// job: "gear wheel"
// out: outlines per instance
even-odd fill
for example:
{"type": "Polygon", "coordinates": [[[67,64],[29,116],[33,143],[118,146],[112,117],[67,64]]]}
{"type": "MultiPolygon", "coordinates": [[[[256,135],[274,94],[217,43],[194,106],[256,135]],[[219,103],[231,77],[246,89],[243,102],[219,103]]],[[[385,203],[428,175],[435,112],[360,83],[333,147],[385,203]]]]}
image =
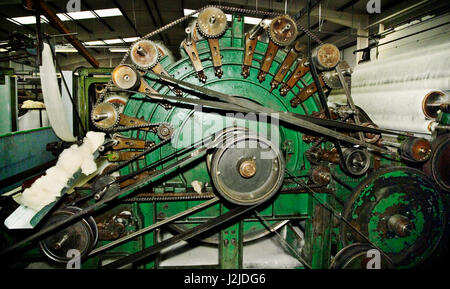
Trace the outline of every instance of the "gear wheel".
{"type": "Polygon", "coordinates": [[[98,129],[105,130],[110,130],[118,125],[120,120],[120,114],[117,107],[113,104],[108,102],[104,102],[97,105],[92,109],[91,118],[92,122],[98,129]]]}
{"type": "Polygon", "coordinates": [[[157,130],[157,134],[160,139],[165,140],[166,140],[172,137],[174,129],[173,128],[171,124],[167,123],[162,123],[158,126],[157,130]]]}
{"type": "MultiPolygon", "coordinates": [[[[324,82],[328,88],[333,89],[338,89],[342,88],[342,84],[341,83],[338,74],[336,70],[331,70],[333,71],[326,71],[321,73],[321,76],[324,82]]],[[[346,75],[347,74],[351,74],[351,69],[349,65],[346,61],[341,61],[338,65],[341,70],[344,74],[345,77],[346,75]]]]}
{"type": "Polygon", "coordinates": [[[292,43],[297,35],[298,31],[297,26],[295,22],[290,16],[286,15],[282,15],[277,17],[272,20],[269,26],[269,31],[268,35],[273,42],[279,46],[286,46],[292,43]]]}
{"type": "Polygon", "coordinates": [[[129,89],[133,89],[138,87],[140,83],[140,76],[138,72],[134,67],[130,65],[124,64],[125,65],[120,65],[115,68],[112,73],[112,79],[114,83],[118,88],[127,90],[129,89]]]}
{"type": "Polygon", "coordinates": [[[227,19],[225,13],[221,10],[217,8],[213,7],[209,7],[202,10],[199,14],[196,25],[198,30],[200,34],[207,38],[218,38],[222,36],[225,32],[227,28],[227,19]]]}
{"type": "Polygon", "coordinates": [[[132,62],[135,64],[137,68],[141,70],[145,70],[153,68],[158,62],[160,57],[160,53],[158,48],[156,44],[149,40],[141,40],[134,44],[131,49],[131,54],[130,54],[132,62]]]}

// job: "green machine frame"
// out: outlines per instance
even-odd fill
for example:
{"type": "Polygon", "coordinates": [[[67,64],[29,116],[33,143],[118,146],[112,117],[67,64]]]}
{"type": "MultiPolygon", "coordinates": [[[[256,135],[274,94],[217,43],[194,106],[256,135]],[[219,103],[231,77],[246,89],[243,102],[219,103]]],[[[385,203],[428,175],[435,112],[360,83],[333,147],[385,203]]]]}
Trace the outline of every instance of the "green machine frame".
{"type": "MultiPolygon", "coordinates": [[[[302,250],[302,257],[311,268],[329,268],[332,256],[343,247],[339,236],[340,221],[328,207],[334,208],[338,212],[342,211],[345,201],[363,178],[350,178],[336,166],[333,170],[336,177],[346,184],[332,183],[326,189],[318,191],[313,194],[307,191],[289,191],[295,184],[286,180],[282,190],[259,214],[270,224],[285,221],[287,233],[286,240],[290,248],[298,252],[300,248],[300,238],[289,222],[293,220],[304,221],[304,246],[302,250]]],[[[256,215],[234,223],[216,233],[218,237],[217,245],[219,252],[218,264],[211,267],[215,268],[243,268],[244,232],[265,228],[256,215]]],[[[121,210],[125,207],[139,217],[127,230],[133,230],[148,226],[158,221],[199,204],[202,201],[166,201],[164,202],[138,202],[121,204],[112,211],[121,210]]],[[[95,100],[92,94],[94,84],[106,84],[111,78],[112,68],[81,68],[76,71],[76,79],[74,83],[74,93],[84,127],[90,127],[90,112],[95,100]]],[[[241,63],[241,56],[244,50],[244,22],[242,16],[234,15],[231,26],[219,41],[225,56],[235,53],[235,59],[226,63],[234,66],[235,74],[240,75],[241,63]]],[[[82,265],[87,268],[99,266],[101,260],[134,253],[155,244],[157,240],[157,231],[145,235],[115,248],[104,254],[90,259],[82,265]]],[[[202,222],[215,215],[225,213],[228,209],[224,204],[218,204],[179,222],[189,227],[202,222]]],[[[192,69],[186,53],[181,49],[182,58],[174,63],[167,55],[159,61],[169,73],[181,78],[180,71],[192,69]]],[[[318,95],[316,93],[297,108],[291,110],[306,115],[320,110],[318,95]]],[[[151,189],[156,193],[173,192],[181,193],[186,192],[188,188],[170,180],[151,189]]],[[[211,66],[211,61],[207,59],[209,48],[207,40],[200,40],[196,45],[205,68],[211,66]]],[[[266,43],[258,42],[254,56],[255,67],[259,67],[267,47],[266,43]]],[[[266,78],[272,78],[286,55],[285,51],[279,51],[266,78]]],[[[297,176],[307,176],[311,164],[305,160],[300,167],[295,168],[297,176]]],[[[136,114],[138,100],[130,99],[123,113],[136,114]]],[[[301,88],[313,81],[309,74],[291,90],[296,95],[301,88]]],[[[161,268],[160,261],[157,256],[146,264],[144,268],[161,268]]],[[[295,149],[288,140],[280,145],[286,154],[292,153],[295,149]]],[[[156,83],[148,83],[162,94],[168,93],[168,88],[156,83]]],[[[301,151],[296,151],[302,157],[310,145],[302,142],[301,151]]],[[[127,137],[137,137],[136,133],[127,133],[127,137]]],[[[248,84],[245,88],[250,89],[255,82],[248,84]]],[[[153,155],[151,161],[157,160],[159,156],[153,155]]],[[[121,173],[129,173],[128,168],[124,168],[121,173]]],[[[99,245],[103,245],[109,241],[101,241],[99,245]]],[[[196,266],[202,268],[211,266],[196,266]]],[[[145,113],[139,112],[146,118],[145,113]]],[[[277,90],[272,94],[279,94],[277,90]]],[[[255,81],[251,78],[248,82],[255,81]]],[[[75,128],[75,133],[80,131],[75,128]]],[[[295,66],[290,69],[291,73],[295,66]]]]}

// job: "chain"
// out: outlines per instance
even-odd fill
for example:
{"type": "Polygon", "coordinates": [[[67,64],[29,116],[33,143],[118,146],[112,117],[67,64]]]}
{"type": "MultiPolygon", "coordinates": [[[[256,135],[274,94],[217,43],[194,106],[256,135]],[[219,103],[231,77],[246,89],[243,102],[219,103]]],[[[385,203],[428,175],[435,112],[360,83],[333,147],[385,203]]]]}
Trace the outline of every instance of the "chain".
{"type": "Polygon", "coordinates": [[[118,132],[130,130],[136,129],[145,128],[157,127],[164,124],[168,124],[165,122],[158,122],[160,123],[142,124],[141,125],[125,126],[117,127],[112,129],[111,132],[118,132]]]}
{"type": "Polygon", "coordinates": [[[124,199],[125,202],[147,202],[170,201],[187,201],[196,200],[211,199],[217,196],[213,193],[204,193],[200,194],[196,193],[147,193],[142,196],[138,196],[124,199]]]}
{"type": "MultiPolygon", "coordinates": [[[[147,40],[152,37],[161,33],[170,28],[179,24],[180,23],[185,21],[194,15],[206,8],[213,7],[233,13],[257,15],[258,16],[276,17],[282,15],[282,13],[256,10],[225,6],[219,5],[208,5],[194,11],[193,12],[171,22],[149,33],[133,42],[128,50],[123,57],[119,65],[123,65],[128,58],[131,52],[131,48],[138,42],[142,40],[147,40]]],[[[318,43],[323,44],[321,40],[308,29],[303,26],[297,20],[296,25],[306,34],[318,43]]],[[[107,84],[104,91],[100,95],[96,101],[96,105],[103,101],[104,97],[107,92],[111,87],[113,83],[112,79],[110,79],[107,84]]]]}

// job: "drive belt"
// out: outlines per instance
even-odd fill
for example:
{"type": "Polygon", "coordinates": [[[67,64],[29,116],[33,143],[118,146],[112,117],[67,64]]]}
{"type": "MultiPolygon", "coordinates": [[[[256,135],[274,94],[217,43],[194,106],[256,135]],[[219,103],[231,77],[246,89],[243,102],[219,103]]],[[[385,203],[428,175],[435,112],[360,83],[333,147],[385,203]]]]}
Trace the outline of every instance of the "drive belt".
{"type": "MultiPolygon", "coordinates": [[[[290,113],[276,110],[257,104],[246,99],[234,97],[226,94],[180,80],[164,75],[153,73],[149,73],[157,76],[166,82],[171,84],[176,85],[182,89],[184,87],[221,101],[242,107],[251,111],[262,112],[277,118],[282,121],[304,129],[342,141],[367,148],[380,153],[394,156],[398,158],[398,154],[372,144],[367,143],[363,141],[343,134],[314,123],[309,120],[297,117],[290,113]]],[[[157,81],[159,79],[151,79],[157,81]]]]}
{"type": "Polygon", "coordinates": [[[185,241],[206,232],[243,215],[248,212],[252,212],[259,204],[251,206],[240,206],[233,209],[223,214],[204,223],[194,227],[186,231],[138,252],[115,261],[104,266],[101,268],[108,269],[113,269],[122,267],[126,265],[136,263],[145,259],[159,252],[164,249],[169,247],[181,241],[185,241]]]}

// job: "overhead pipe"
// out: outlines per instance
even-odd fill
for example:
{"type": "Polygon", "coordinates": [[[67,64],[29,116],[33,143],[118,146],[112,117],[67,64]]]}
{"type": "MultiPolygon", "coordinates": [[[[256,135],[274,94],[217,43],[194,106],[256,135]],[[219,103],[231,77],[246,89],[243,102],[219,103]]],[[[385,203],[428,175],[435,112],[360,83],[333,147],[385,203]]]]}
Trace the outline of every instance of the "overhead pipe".
{"type": "MultiPolygon", "coordinates": [[[[64,24],[59,18],[47,5],[44,0],[38,0],[39,2],[40,10],[41,14],[45,16],[48,20],[50,24],[60,32],[64,34],[64,36],[81,55],[95,68],[99,68],[99,63],[89,52],[86,48],[71,32],[64,24]]],[[[33,8],[33,1],[25,1],[25,8],[32,10],[33,8]]]]}

